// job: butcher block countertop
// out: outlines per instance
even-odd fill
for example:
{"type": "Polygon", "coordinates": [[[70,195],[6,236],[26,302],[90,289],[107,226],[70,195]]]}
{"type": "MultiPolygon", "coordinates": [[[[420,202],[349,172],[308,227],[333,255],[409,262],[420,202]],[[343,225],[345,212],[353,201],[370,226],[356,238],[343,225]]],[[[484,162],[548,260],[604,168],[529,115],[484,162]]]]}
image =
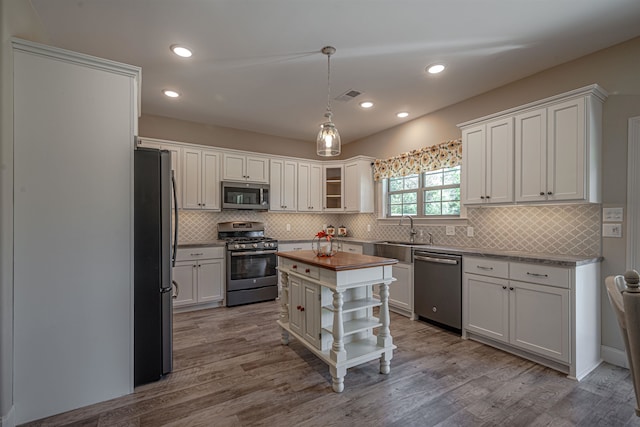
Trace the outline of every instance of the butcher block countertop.
{"type": "Polygon", "coordinates": [[[345,252],[337,252],[334,256],[328,257],[318,257],[312,250],[300,250],[302,251],[278,252],[277,255],[281,257],[323,268],[335,271],[353,270],[388,265],[392,265],[398,263],[398,259],[385,258],[374,256],[357,254],[345,252]]]}

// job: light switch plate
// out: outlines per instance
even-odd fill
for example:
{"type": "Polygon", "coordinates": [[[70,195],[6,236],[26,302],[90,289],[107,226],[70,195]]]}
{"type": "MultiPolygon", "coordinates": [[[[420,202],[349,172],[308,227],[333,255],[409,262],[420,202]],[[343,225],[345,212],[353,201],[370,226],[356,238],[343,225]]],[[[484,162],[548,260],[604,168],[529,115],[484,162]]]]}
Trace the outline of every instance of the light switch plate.
{"type": "Polygon", "coordinates": [[[474,228],[472,227],[467,227],[467,237],[474,237],[474,228]]]}
{"type": "Polygon", "coordinates": [[[622,207],[616,208],[603,208],[603,222],[622,222],[624,218],[624,211],[622,207]]]}
{"type": "Polygon", "coordinates": [[[603,224],[603,237],[614,237],[618,238],[622,237],[622,224],[603,224]]]}
{"type": "Polygon", "coordinates": [[[451,236],[455,235],[455,227],[453,226],[446,226],[446,235],[451,236]]]}

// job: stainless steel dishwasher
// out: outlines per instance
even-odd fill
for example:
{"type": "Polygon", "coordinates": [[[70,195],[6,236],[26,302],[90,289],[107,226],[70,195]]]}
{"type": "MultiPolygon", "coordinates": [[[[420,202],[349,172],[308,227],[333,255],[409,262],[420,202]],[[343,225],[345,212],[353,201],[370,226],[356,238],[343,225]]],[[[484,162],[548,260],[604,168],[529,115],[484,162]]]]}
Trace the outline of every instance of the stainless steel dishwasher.
{"type": "Polygon", "coordinates": [[[416,248],[414,252],[414,311],[419,317],[446,328],[460,332],[462,323],[461,315],[462,309],[461,297],[462,291],[462,257],[458,255],[427,252],[416,248]]]}

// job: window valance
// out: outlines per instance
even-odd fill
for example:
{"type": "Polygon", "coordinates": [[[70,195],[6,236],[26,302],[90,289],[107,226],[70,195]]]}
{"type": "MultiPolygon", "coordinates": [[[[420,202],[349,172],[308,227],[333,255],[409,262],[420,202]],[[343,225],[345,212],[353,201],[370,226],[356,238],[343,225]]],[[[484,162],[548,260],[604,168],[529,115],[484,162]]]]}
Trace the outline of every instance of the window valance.
{"type": "Polygon", "coordinates": [[[374,179],[377,181],[386,178],[404,176],[434,170],[456,166],[462,163],[462,144],[461,140],[451,140],[439,144],[410,151],[388,159],[376,159],[374,163],[374,179]]]}

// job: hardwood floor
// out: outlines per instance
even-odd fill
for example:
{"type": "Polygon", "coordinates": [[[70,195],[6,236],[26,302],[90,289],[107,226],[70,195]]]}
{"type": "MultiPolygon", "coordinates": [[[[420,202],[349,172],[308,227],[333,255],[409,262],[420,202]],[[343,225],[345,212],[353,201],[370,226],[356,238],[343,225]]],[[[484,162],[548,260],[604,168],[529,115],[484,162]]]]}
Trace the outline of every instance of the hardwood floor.
{"type": "Polygon", "coordinates": [[[328,367],[295,340],[288,346],[280,345],[280,331],[276,324],[278,309],[275,301],[239,307],[212,309],[174,315],[174,371],[163,380],[137,388],[133,394],[27,424],[33,426],[401,426],[640,426],[640,419],[634,415],[635,398],[628,370],[604,364],[580,383],[568,379],[562,374],[523,359],[460,337],[420,321],[411,321],[392,312],[391,329],[397,349],[394,353],[389,376],[379,374],[379,361],[373,361],[348,370],[345,380],[345,391],[340,394],[332,392],[328,367]]]}

